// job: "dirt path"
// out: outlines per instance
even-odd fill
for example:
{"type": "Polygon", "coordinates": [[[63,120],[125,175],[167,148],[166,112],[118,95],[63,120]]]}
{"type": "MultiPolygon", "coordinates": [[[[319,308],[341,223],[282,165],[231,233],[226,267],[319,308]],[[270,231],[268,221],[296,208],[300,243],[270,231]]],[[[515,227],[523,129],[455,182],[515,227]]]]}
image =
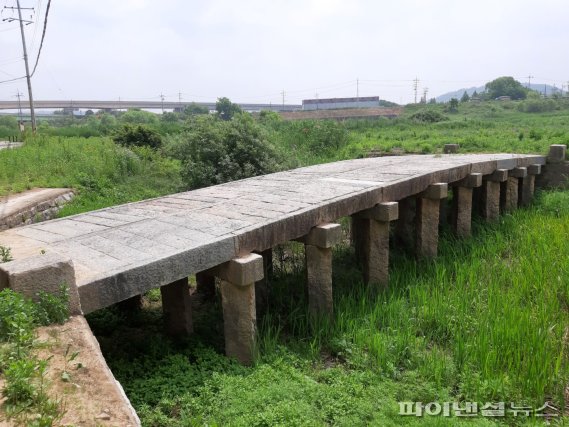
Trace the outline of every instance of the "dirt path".
{"type": "Polygon", "coordinates": [[[108,367],[100,351],[99,345],[83,316],[74,316],[65,324],[39,328],[38,333],[39,342],[43,343],[38,351],[38,358],[45,359],[51,357],[48,367],[48,377],[50,385],[49,394],[52,398],[62,398],[65,413],[57,425],[90,426],[102,426],[133,427],[141,425],[139,419],[119,384],[108,367]],[[78,353],[74,359],[70,360],[73,353],[78,353]]]}

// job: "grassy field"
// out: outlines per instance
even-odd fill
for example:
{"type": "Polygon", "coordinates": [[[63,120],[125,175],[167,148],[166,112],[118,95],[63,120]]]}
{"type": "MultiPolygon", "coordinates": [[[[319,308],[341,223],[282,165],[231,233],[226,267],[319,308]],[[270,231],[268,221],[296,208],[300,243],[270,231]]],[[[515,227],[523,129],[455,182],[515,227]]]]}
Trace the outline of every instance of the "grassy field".
{"type": "Polygon", "coordinates": [[[35,187],[70,187],[78,190],[78,197],[63,209],[60,215],[67,215],[152,197],[178,191],[181,185],[178,162],[151,150],[142,148],[127,149],[116,145],[108,138],[102,137],[86,138],[70,137],[72,138],[40,136],[33,138],[29,138],[24,146],[16,150],[0,150],[0,197],[9,195],[35,187]]]}
{"type": "MultiPolygon", "coordinates": [[[[202,307],[195,315],[196,335],[186,342],[172,342],[162,334],[160,292],[152,291],[145,298],[145,308],[139,312],[125,312],[116,307],[92,314],[89,319],[108,361],[147,426],[228,425],[381,425],[536,425],[539,419],[508,416],[504,419],[477,417],[463,421],[457,418],[399,416],[398,401],[445,402],[513,402],[538,408],[547,401],[557,406],[565,405],[568,384],[569,300],[569,192],[542,193],[534,206],[503,217],[497,225],[474,223],[474,238],[459,240],[444,231],[437,262],[419,262],[394,248],[390,289],[376,294],[363,286],[352,249],[344,244],[334,250],[334,322],[309,320],[304,292],[303,247],[294,243],[275,251],[275,274],[271,281],[270,310],[259,319],[259,358],[253,367],[243,367],[224,357],[220,301],[202,307]]],[[[493,103],[461,104],[457,113],[447,113],[444,106],[407,107],[402,118],[392,120],[333,122],[283,122],[270,119],[260,124],[287,168],[364,156],[371,150],[381,152],[440,153],[445,143],[460,143],[462,152],[546,152],[551,143],[569,144],[569,123],[566,109],[531,114],[518,111],[517,103],[493,103]],[[425,109],[439,112],[445,120],[433,123],[412,119],[414,114],[425,109]]],[[[19,150],[0,151],[0,197],[37,186],[77,188],[79,196],[60,213],[66,215],[183,190],[180,161],[168,157],[163,150],[116,146],[108,136],[79,137],[70,135],[112,134],[112,128],[91,117],[89,123],[60,128],[47,128],[19,150]]],[[[176,133],[187,123],[164,124],[143,115],[150,125],[176,133]]]]}

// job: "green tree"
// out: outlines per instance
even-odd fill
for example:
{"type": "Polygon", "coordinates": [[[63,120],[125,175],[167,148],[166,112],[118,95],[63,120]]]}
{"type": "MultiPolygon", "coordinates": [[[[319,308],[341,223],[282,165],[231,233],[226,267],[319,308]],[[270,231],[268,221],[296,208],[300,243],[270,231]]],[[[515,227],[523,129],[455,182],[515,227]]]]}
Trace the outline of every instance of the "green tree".
{"type": "Polygon", "coordinates": [[[157,148],[161,146],[162,142],[162,137],[156,130],[146,125],[137,125],[125,124],[122,128],[117,131],[113,137],[115,143],[126,146],[145,146],[153,148],[157,148]]]}
{"type": "Polygon", "coordinates": [[[448,112],[449,112],[453,113],[458,112],[458,108],[459,102],[457,98],[451,98],[449,102],[448,108],[448,112]]]}
{"type": "Polygon", "coordinates": [[[527,97],[528,90],[519,82],[512,77],[504,76],[505,77],[500,77],[490,82],[486,83],[485,87],[487,92],[490,99],[495,99],[501,96],[508,96],[515,100],[524,99],[527,97]]]}
{"type": "Polygon", "coordinates": [[[472,99],[473,98],[479,97],[479,95],[476,90],[475,90],[472,95],[472,99]]]}
{"type": "Polygon", "coordinates": [[[188,130],[181,134],[169,136],[166,145],[166,152],[173,157],[179,159],[182,163],[182,177],[189,188],[198,188],[267,173],[272,172],[278,169],[275,150],[268,140],[263,129],[256,123],[250,115],[240,114],[227,121],[218,120],[211,116],[198,116],[192,119],[188,130]]]}
{"type": "Polygon", "coordinates": [[[177,113],[171,112],[164,112],[161,117],[161,121],[165,123],[176,123],[178,120],[179,115],[177,113]]]}
{"type": "Polygon", "coordinates": [[[201,106],[193,102],[185,107],[182,113],[186,116],[190,116],[204,114],[209,114],[209,110],[206,106],[201,106]]]}
{"type": "Polygon", "coordinates": [[[223,120],[227,121],[232,119],[235,114],[242,112],[241,108],[236,104],[232,103],[228,98],[224,97],[218,99],[216,103],[216,110],[219,117],[223,120]]]}
{"type": "Polygon", "coordinates": [[[127,112],[123,113],[119,116],[119,120],[121,123],[136,124],[140,124],[153,125],[157,124],[159,120],[157,115],[153,113],[136,109],[129,109],[127,112]]]}
{"type": "Polygon", "coordinates": [[[470,97],[466,91],[465,90],[460,100],[460,102],[464,103],[469,101],[470,99],[470,97]]]}

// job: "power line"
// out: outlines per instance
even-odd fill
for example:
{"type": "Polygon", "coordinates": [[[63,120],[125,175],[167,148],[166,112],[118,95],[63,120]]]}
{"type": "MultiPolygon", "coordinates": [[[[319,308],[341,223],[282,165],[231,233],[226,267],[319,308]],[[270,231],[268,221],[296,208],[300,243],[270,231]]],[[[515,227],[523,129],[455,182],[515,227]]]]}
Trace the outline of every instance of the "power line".
{"type": "Polygon", "coordinates": [[[48,0],[44,21],[43,30],[39,48],[34,67],[31,76],[33,76],[35,72],[38,65],[39,59],[41,54],[45,36],[47,26],[48,18],[51,2],[51,0],[48,0]]]}

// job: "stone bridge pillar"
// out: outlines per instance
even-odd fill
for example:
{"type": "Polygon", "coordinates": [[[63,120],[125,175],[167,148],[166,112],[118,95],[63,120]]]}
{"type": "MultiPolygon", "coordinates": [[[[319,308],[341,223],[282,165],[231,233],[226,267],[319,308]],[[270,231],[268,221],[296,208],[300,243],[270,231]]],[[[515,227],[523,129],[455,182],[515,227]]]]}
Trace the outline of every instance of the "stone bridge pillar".
{"type": "Polygon", "coordinates": [[[501,184],[500,195],[500,208],[501,212],[511,212],[517,209],[518,205],[518,195],[519,179],[524,179],[527,175],[527,168],[523,167],[517,167],[509,171],[507,180],[501,184]]]}
{"type": "Polygon", "coordinates": [[[519,196],[518,203],[521,206],[527,206],[532,202],[535,186],[535,179],[537,174],[538,176],[541,172],[541,165],[537,164],[534,164],[527,167],[527,176],[519,179],[518,198],[519,196]]]}
{"type": "Polygon", "coordinates": [[[363,270],[363,279],[365,284],[372,283],[387,286],[389,278],[389,223],[399,218],[399,204],[396,202],[386,202],[380,203],[370,209],[357,213],[358,220],[362,221],[361,234],[361,258],[363,270]]]}
{"type": "Polygon", "coordinates": [[[481,208],[481,216],[488,221],[493,221],[498,219],[500,211],[500,201],[501,183],[507,181],[508,173],[508,169],[498,169],[491,174],[483,177],[481,208]]]}
{"type": "Polygon", "coordinates": [[[224,323],[225,351],[227,356],[234,357],[243,364],[250,364],[254,359],[256,331],[255,283],[263,278],[263,259],[261,255],[255,254],[251,254],[231,260],[211,270],[221,281],[221,291],[224,323]]]}
{"type": "Polygon", "coordinates": [[[422,193],[417,196],[416,229],[416,252],[418,257],[433,258],[437,256],[438,247],[440,200],[447,197],[448,193],[448,183],[436,183],[431,185],[422,193]]]}
{"type": "Polygon", "coordinates": [[[415,196],[409,196],[398,201],[398,218],[395,224],[394,236],[395,244],[411,252],[415,249],[415,235],[416,213],[417,202],[415,196]]]}
{"type": "Polygon", "coordinates": [[[305,245],[306,268],[309,310],[312,315],[322,315],[332,317],[333,313],[332,268],[332,247],[341,241],[342,236],[340,224],[334,224],[333,223],[320,225],[315,227],[301,240],[305,245]]]}
{"type": "Polygon", "coordinates": [[[188,278],[183,278],[160,288],[162,298],[163,314],[166,332],[168,334],[174,336],[188,335],[193,333],[192,313],[191,300],[189,288],[188,278]]]}
{"type": "Polygon", "coordinates": [[[471,235],[471,225],[473,194],[473,189],[482,186],[482,173],[472,173],[462,180],[453,185],[453,227],[456,234],[461,237],[467,237],[471,235]]]}

